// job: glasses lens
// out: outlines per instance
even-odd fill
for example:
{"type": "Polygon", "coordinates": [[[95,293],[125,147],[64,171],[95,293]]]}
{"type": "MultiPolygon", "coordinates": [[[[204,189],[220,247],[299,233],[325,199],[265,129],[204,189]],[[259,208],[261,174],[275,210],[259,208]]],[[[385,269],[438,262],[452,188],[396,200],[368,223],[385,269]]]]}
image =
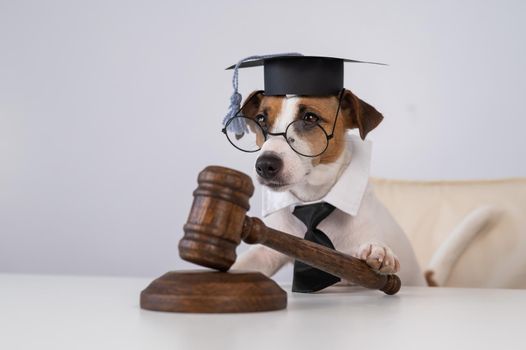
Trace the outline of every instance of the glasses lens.
{"type": "Polygon", "coordinates": [[[297,120],[289,125],[286,132],[287,143],[298,153],[302,155],[311,157],[319,155],[324,152],[328,145],[327,135],[323,128],[318,124],[309,122],[302,120],[297,120]]]}
{"type": "Polygon", "coordinates": [[[255,152],[261,149],[261,145],[265,142],[265,137],[259,124],[252,119],[239,116],[231,119],[226,126],[226,135],[231,144],[235,147],[246,152],[255,152]]]}

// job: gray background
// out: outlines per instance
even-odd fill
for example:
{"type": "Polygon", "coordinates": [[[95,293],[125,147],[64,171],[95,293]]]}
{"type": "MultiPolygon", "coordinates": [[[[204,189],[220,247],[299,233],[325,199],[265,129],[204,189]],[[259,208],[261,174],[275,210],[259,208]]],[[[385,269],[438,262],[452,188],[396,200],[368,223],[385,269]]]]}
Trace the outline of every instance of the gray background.
{"type": "MultiPolygon", "coordinates": [[[[231,91],[231,72],[224,71],[224,67],[247,55],[290,51],[386,62],[390,67],[347,64],[345,85],[385,114],[385,121],[370,137],[375,141],[372,171],[377,176],[418,179],[511,177],[526,175],[526,150],[524,100],[526,84],[526,1],[316,1],[0,1],[0,272],[88,274],[155,276],[174,268],[189,267],[178,259],[176,248],[192,199],[198,171],[208,164],[221,164],[252,173],[255,156],[233,150],[219,131],[231,91]]],[[[243,95],[262,87],[262,70],[242,71],[240,82],[243,95]]],[[[260,214],[259,193],[255,193],[252,214],[260,214]]]]}

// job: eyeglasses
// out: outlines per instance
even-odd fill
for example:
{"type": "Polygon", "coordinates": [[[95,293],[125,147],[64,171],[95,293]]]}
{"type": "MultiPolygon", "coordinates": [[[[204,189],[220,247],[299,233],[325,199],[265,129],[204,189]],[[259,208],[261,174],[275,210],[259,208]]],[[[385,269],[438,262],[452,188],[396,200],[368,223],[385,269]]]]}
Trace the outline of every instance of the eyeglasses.
{"type": "Polygon", "coordinates": [[[339,113],[344,90],[340,92],[337,111],[334,120],[331,133],[329,135],[319,123],[320,119],[314,113],[306,113],[303,117],[288,124],[284,132],[278,133],[274,133],[269,131],[266,124],[266,117],[263,115],[256,116],[255,120],[239,114],[245,105],[258,94],[254,94],[232,118],[228,120],[225,126],[221,131],[225,134],[229,142],[236,148],[244,152],[256,152],[260,150],[264,142],[271,136],[282,136],[294,152],[306,157],[316,157],[325,152],[329,145],[329,141],[333,138],[335,127],[339,113]]]}

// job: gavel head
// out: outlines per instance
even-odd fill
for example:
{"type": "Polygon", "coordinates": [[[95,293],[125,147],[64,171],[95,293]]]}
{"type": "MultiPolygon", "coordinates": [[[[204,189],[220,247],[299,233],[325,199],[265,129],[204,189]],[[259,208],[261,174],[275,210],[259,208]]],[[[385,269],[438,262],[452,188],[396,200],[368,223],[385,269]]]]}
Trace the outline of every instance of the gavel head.
{"type": "Polygon", "coordinates": [[[184,226],[184,236],[179,243],[179,253],[182,259],[195,263],[199,265],[225,271],[229,269],[236,259],[236,248],[241,241],[241,236],[246,213],[249,209],[249,198],[253,195],[254,187],[251,178],[245,174],[228,168],[217,166],[208,166],[198,175],[198,188],[193,192],[194,198],[191,210],[187,222],[184,226]]]}

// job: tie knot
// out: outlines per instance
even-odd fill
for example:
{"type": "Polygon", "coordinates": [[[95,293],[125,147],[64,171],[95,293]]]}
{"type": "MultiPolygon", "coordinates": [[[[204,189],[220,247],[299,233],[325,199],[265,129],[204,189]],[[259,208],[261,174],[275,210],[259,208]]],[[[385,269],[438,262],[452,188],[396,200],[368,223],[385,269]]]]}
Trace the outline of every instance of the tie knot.
{"type": "Polygon", "coordinates": [[[321,203],[317,203],[306,205],[296,206],[292,214],[304,223],[308,230],[315,229],[325,218],[331,214],[335,207],[328,203],[324,202],[319,202],[321,203]]]}

